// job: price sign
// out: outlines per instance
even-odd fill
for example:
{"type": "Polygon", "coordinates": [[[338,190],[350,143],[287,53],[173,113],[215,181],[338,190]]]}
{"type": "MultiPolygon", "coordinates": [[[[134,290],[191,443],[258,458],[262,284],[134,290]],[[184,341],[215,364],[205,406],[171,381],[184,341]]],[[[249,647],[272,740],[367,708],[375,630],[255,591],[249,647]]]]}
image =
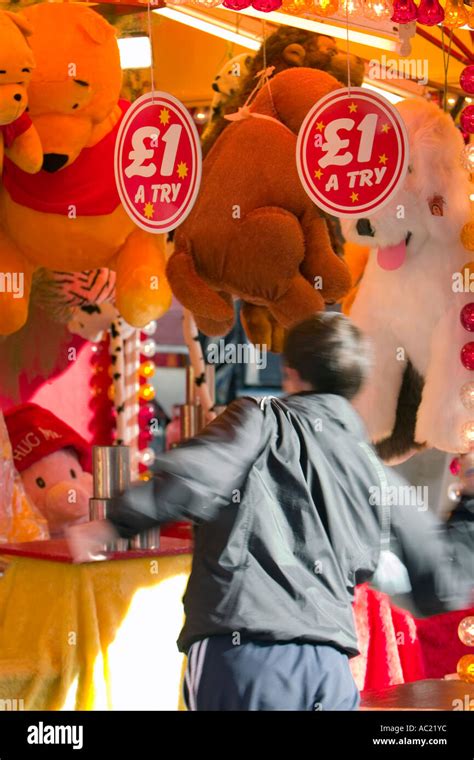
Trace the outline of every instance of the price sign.
{"type": "Polygon", "coordinates": [[[334,91],[317,102],[307,115],[298,134],[297,147],[297,165],[300,179],[306,191],[316,205],[332,215],[344,218],[369,215],[385,206],[398,190],[406,174],[409,153],[407,132],[400,115],[385,98],[364,88],[345,88],[334,91]]]}
{"type": "Polygon", "coordinates": [[[115,148],[115,179],[120,198],[125,209],[136,225],[149,232],[156,233],[165,233],[179,226],[190,212],[198,194],[201,178],[202,160],[199,136],[190,115],[182,103],[168,93],[155,92],[145,94],[135,101],[125,114],[118,132],[115,148]]]}

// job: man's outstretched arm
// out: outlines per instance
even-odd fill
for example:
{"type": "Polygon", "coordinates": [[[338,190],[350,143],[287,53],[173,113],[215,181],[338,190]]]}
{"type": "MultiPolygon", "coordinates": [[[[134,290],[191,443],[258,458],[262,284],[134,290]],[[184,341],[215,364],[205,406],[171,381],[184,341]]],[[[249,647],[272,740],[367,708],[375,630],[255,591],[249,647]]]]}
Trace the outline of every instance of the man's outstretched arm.
{"type": "Polygon", "coordinates": [[[180,520],[190,520],[197,523],[214,520],[219,511],[231,502],[234,491],[243,487],[249,471],[263,446],[263,414],[257,402],[248,397],[233,402],[223,413],[206,427],[203,432],[176,448],[158,457],[154,466],[155,474],[149,481],[133,485],[113,501],[109,513],[109,520],[121,537],[128,538],[158,524],[180,520]]]}
{"type": "Polygon", "coordinates": [[[406,566],[412,589],[408,596],[398,596],[393,599],[395,603],[410,610],[417,616],[428,616],[470,606],[474,599],[474,500],[458,507],[446,524],[442,522],[428,510],[419,511],[413,507],[400,506],[392,508],[392,534],[391,547],[406,566]]]}

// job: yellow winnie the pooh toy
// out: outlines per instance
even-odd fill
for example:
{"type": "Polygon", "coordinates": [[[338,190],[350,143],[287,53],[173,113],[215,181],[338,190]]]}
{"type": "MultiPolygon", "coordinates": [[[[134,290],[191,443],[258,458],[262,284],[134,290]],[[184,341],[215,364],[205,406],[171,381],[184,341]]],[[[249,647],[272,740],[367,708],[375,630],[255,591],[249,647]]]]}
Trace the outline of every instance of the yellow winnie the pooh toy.
{"type": "Polygon", "coordinates": [[[31,45],[36,62],[29,89],[29,113],[41,139],[44,155],[42,170],[36,175],[27,174],[6,157],[0,197],[0,270],[11,275],[11,287],[0,290],[0,334],[11,334],[26,322],[32,274],[39,267],[65,271],[79,271],[107,267],[116,271],[116,306],[127,322],[138,327],[163,314],[170,305],[171,293],[165,277],[164,238],[147,233],[134,226],[121,205],[115,185],[113,160],[116,135],[123,115],[129,104],[119,100],[122,76],[118,48],[113,27],[94,11],[81,4],[44,3],[27,8],[23,13],[33,28],[31,45]]]}
{"type": "Polygon", "coordinates": [[[43,157],[40,140],[26,111],[28,103],[27,96],[27,89],[34,66],[33,54],[26,38],[31,35],[31,29],[27,21],[20,15],[0,10],[0,176],[3,168],[4,151],[10,159],[26,172],[36,173],[41,169],[43,157]]]}

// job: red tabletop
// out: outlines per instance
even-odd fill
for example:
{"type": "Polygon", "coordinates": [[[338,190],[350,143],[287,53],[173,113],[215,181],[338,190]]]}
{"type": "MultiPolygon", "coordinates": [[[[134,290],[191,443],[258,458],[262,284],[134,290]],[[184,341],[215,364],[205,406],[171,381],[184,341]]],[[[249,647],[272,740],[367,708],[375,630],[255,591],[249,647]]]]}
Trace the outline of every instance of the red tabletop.
{"type": "MultiPolygon", "coordinates": [[[[73,562],[66,539],[56,540],[36,541],[21,543],[0,545],[0,555],[18,556],[67,563],[73,562]]],[[[107,560],[122,560],[151,557],[172,556],[193,553],[193,542],[188,538],[161,536],[160,549],[140,550],[131,550],[124,552],[109,552],[105,553],[107,560]]]]}

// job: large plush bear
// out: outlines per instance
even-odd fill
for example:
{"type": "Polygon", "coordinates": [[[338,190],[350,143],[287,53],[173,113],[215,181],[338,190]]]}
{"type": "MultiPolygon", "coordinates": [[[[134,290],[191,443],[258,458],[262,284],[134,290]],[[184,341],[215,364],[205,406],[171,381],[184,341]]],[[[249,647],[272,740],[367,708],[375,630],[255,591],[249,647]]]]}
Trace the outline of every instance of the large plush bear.
{"type": "Polygon", "coordinates": [[[0,296],[0,334],[6,335],[19,329],[26,321],[33,272],[39,267],[74,272],[104,267],[115,270],[117,275],[117,307],[128,323],[139,327],[163,314],[170,304],[171,294],[164,275],[165,259],[163,239],[137,228],[127,215],[120,202],[114,179],[114,148],[117,131],[128,104],[119,100],[122,77],[118,47],[113,27],[92,9],[81,3],[45,3],[28,7],[23,13],[34,30],[30,40],[36,64],[29,89],[29,114],[39,134],[44,152],[43,168],[37,175],[28,175],[6,158],[0,198],[0,259],[2,270],[12,276],[22,273],[22,281],[0,296]]]}
{"type": "Polygon", "coordinates": [[[472,340],[471,333],[462,326],[460,318],[461,310],[474,299],[461,274],[471,255],[460,242],[460,231],[469,217],[469,188],[468,177],[460,162],[463,141],[451,118],[435,105],[420,99],[408,99],[397,106],[407,127],[410,146],[410,163],[404,184],[392,201],[379,212],[369,217],[343,221],[343,232],[353,242],[370,246],[372,250],[350,311],[352,320],[371,337],[374,348],[375,366],[369,381],[355,402],[374,441],[381,441],[397,434],[397,450],[388,441],[382,451],[386,459],[406,456],[416,446],[425,445],[451,452],[465,451],[470,447],[469,428],[474,413],[462,403],[461,388],[473,380],[472,372],[461,363],[461,348],[472,340]],[[400,422],[403,418],[407,427],[403,440],[400,422]]]}
{"type": "Polygon", "coordinates": [[[243,300],[242,319],[248,336],[253,343],[265,344],[272,350],[281,350],[284,329],[336,300],[349,289],[350,281],[347,266],[332,250],[326,223],[304,190],[298,176],[295,157],[297,135],[303,120],[314,102],[339,87],[339,83],[327,73],[307,68],[293,68],[280,73],[260,91],[245,118],[233,123],[222,133],[204,162],[201,192],[191,213],[175,234],[175,250],[167,265],[168,278],[175,295],[195,316],[198,327],[207,335],[225,335],[234,323],[233,295],[243,300]]]}
{"type": "Polygon", "coordinates": [[[32,502],[47,521],[50,535],[53,539],[63,536],[66,526],[89,520],[89,500],[92,495],[92,476],[90,472],[90,452],[86,441],[71,428],[48,410],[31,402],[8,409],[4,415],[11,444],[15,468],[20,474],[25,491],[32,502]]]}
{"type": "Polygon", "coordinates": [[[28,106],[27,89],[35,65],[32,51],[27,41],[32,31],[27,21],[20,15],[0,10],[0,175],[3,167],[4,152],[6,152],[10,159],[26,172],[34,173],[39,171],[42,165],[43,155],[40,141],[26,110],[28,106]]]}

